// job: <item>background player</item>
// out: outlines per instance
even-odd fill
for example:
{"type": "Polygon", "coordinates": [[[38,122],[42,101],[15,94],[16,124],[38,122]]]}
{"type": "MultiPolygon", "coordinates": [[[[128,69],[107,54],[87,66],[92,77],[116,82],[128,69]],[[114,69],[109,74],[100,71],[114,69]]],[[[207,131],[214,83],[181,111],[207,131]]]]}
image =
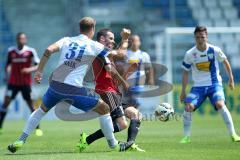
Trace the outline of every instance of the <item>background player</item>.
{"type": "Polygon", "coordinates": [[[101,44],[92,40],[95,30],[95,20],[90,17],[85,17],[79,22],[80,30],[80,35],[75,37],[66,37],[51,45],[47,48],[40,62],[39,66],[35,75],[35,81],[40,82],[42,78],[42,72],[46,63],[52,53],[59,51],[61,52],[60,60],[59,62],[60,66],[54,71],[51,77],[50,85],[47,91],[43,97],[43,102],[39,108],[34,112],[33,112],[28,121],[20,138],[14,143],[8,146],[9,151],[15,152],[22,147],[26,140],[29,135],[35,126],[37,126],[46,113],[58,103],[64,100],[68,102],[71,101],[72,105],[86,112],[92,110],[100,114],[99,120],[101,128],[106,138],[110,148],[120,151],[124,151],[129,148],[132,144],[128,143],[124,143],[118,144],[118,142],[115,138],[113,132],[113,127],[111,118],[109,112],[109,108],[107,104],[101,100],[97,94],[90,89],[83,87],[83,81],[86,74],[89,66],[92,62],[91,58],[97,55],[102,57],[103,60],[107,60],[103,57],[106,57],[108,53],[108,49],[107,49],[101,44]]]}
{"type": "MultiPolygon", "coordinates": [[[[141,86],[146,84],[150,85],[154,85],[154,74],[149,54],[145,52],[140,49],[141,43],[140,37],[137,35],[132,35],[130,38],[130,48],[125,56],[126,62],[130,64],[136,64],[137,68],[132,73],[129,69],[129,71],[124,71],[126,72],[124,76],[129,84],[130,85],[129,90],[134,90],[141,86]]],[[[136,138],[138,133],[141,121],[141,114],[138,109],[139,105],[138,99],[138,95],[133,95],[130,93],[124,93],[123,99],[123,103],[122,103],[125,114],[126,117],[130,119],[130,124],[128,130],[128,136],[127,141],[135,141],[136,138]]],[[[120,65],[120,67],[124,67],[122,66],[120,65]]]]}
{"type": "MultiPolygon", "coordinates": [[[[36,71],[39,62],[39,58],[35,49],[30,47],[26,45],[27,41],[27,39],[26,34],[20,32],[20,33],[17,34],[16,39],[17,45],[13,46],[8,49],[8,54],[7,58],[6,69],[7,89],[5,95],[3,104],[0,109],[0,135],[2,132],[2,127],[5,117],[7,113],[7,109],[12,100],[17,96],[18,92],[21,92],[22,96],[26,102],[31,112],[35,111],[34,110],[33,99],[32,101],[31,94],[32,77],[31,73],[35,71],[36,71]],[[34,65],[31,64],[34,63],[34,65]]],[[[36,132],[35,132],[37,136],[42,136],[43,132],[39,128],[39,126],[37,126],[36,132]]]]}
{"type": "Polygon", "coordinates": [[[190,143],[190,138],[191,116],[192,112],[199,108],[204,101],[208,97],[212,104],[215,108],[221,115],[228,129],[229,133],[231,137],[234,142],[240,142],[240,137],[236,133],[234,127],[232,118],[230,113],[228,109],[225,104],[225,98],[222,85],[222,79],[219,72],[219,66],[218,62],[223,62],[225,68],[229,79],[229,85],[230,89],[234,90],[234,79],[232,73],[231,67],[225,55],[220,48],[217,47],[208,43],[208,35],[206,27],[200,26],[196,26],[194,33],[196,44],[195,46],[186,52],[182,65],[183,68],[182,89],[180,97],[180,100],[185,102],[186,106],[185,110],[183,114],[184,132],[185,137],[179,143],[190,143]],[[192,78],[194,83],[189,94],[188,94],[186,98],[186,90],[190,69],[192,72],[192,78]]]}

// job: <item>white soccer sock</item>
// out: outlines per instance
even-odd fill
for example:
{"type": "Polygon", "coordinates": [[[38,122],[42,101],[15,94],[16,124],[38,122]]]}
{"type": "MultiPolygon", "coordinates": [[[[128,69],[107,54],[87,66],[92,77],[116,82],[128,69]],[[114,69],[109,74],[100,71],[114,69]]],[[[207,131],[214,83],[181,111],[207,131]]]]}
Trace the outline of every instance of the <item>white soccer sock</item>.
{"type": "Polygon", "coordinates": [[[41,108],[40,106],[39,108],[32,113],[29,118],[24,128],[23,132],[28,135],[35,129],[36,129],[37,126],[46,113],[47,112],[44,112],[41,108]]]}
{"type": "Polygon", "coordinates": [[[190,136],[191,132],[190,130],[191,128],[192,117],[192,113],[190,112],[188,112],[184,110],[183,117],[184,131],[184,135],[186,136],[190,136]]]}
{"type": "Polygon", "coordinates": [[[225,105],[220,109],[217,111],[221,114],[224,121],[228,129],[230,135],[236,134],[235,131],[233,121],[230,113],[227,107],[225,105]]]}
{"type": "Polygon", "coordinates": [[[101,115],[99,118],[101,129],[103,133],[107,140],[108,144],[110,148],[114,148],[117,144],[118,142],[115,137],[113,133],[114,130],[112,120],[110,116],[110,114],[104,114],[106,115],[101,115]]]}

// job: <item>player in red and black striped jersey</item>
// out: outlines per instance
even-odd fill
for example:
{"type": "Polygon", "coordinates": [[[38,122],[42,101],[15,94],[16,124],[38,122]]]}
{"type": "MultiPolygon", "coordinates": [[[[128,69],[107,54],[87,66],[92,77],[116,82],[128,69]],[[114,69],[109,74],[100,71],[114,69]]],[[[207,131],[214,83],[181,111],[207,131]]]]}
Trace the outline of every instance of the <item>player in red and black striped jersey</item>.
{"type": "MultiPolygon", "coordinates": [[[[37,68],[39,62],[39,58],[35,49],[30,47],[26,45],[27,41],[27,38],[25,34],[21,32],[17,34],[16,38],[17,44],[17,46],[10,47],[8,50],[7,56],[6,71],[7,89],[5,93],[4,103],[3,104],[0,108],[0,134],[2,131],[2,125],[4,121],[5,117],[7,113],[7,109],[12,100],[15,99],[16,96],[20,91],[29,108],[33,113],[34,109],[33,105],[33,101],[31,98],[31,92],[32,78],[31,73],[35,71],[37,68]]],[[[36,135],[41,136],[43,132],[39,129],[39,125],[36,131],[36,135]]]]}
{"type": "MultiPolygon", "coordinates": [[[[105,28],[100,30],[97,34],[97,41],[105,46],[111,50],[109,53],[108,58],[109,61],[105,61],[101,60],[101,57],[97,57],[93,62],[93,68],[95,80],[95,88],[96,92],[100,95],[103,101],[108,104],[111,112],[111,116],[113,123],[114,133],[119,132],[123,130],[128,127],[124,111],[122,105],[122,94],[118,88],[120,84],[122,85],[125,90],[128,90],[129,86],[125,79],[127,79],[128,73],[135,71],[137,67],[136,64],[132,64],[126,67],[128,71],[121,73],[122,77],[119,73],[115,64],[115,60],[123,59],[126,53],[128,45],[128,38],[131,32],[129,29],[123,29],[121,33],[122,42],[117,50],[112,50],[115,43],[114,39],[114,35],[110,29],[105,28]]],[[[103,133],[101,129],[100,129],[88,136],[85,132],[81,133],[79,142],[77,145],[79,152],[83,151],[89,145],[100,138],[104,137],[103,133]]],[[[135,139],[138,133],[138,129],[141,123],[132,123],[131,121],[128,131],[128,142],[134,143],[129,150],[145,152],[135,144],[135,139]]]]}

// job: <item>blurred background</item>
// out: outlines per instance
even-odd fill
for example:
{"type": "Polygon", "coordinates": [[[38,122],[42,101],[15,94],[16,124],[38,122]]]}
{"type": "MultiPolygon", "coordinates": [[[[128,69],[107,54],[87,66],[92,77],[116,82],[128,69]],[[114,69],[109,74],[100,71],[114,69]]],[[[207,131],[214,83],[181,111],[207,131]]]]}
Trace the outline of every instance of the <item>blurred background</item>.
{"type": "MultiPolygon", "coordinates": [[[[0,0],[0,96],[0,103],[2,103],[6,83],[3,81],[4,77],[4,67],[6,62],[7,50],[9,46],[15,45],[15,37],[18,32],[25,32],[28,37],[28,45],[36,49],[40,57],[47,46],[52,43],[65,36],[73,36],[78,34],[78,23],[82,16],[93,16],[97,21],[97,25],[96,30],[105,27],[111,28],[115,34],[117,43],[120,38],[119,33],[123,27],[131,28],[132,32],[141,36],[142,44],[141,48],[150,54],[152,61],[165,65],[169,70],[163,79],[174,85],[174,90],[165,98],[158,97],[144,102],[151,102],[146,112],[150,113],[156,104],[168,100],[174,107],[176,112],[182,113],[183,107],[178,98],[180,89],[181,77],[181,65],[183,57],[186,51],[194,45],[193,32],[194,28],[189,28],[198,25],[204,25],[208,27],[218,27],[216,28],[211,28],[209,34],[209,41],[223,49],[228,57],[233,69],[236,83],[240,83],[240,55],[239,51],[240,39],[240,0],[33,0],[0,0]],[[174,28],[169,30],[169,27],[178,27],[174,28]]],[[[33,93],[36,100],[36,106],[40,103],[40,99],[47,86],[47,78],[57,64],[57,54],[49,60],[43,84],[42,86],[36,86],[33,93]]],[[[238,84],[234,92],[230,91],[226,86],[226,99],[231,111],[240,114],[240,87],[238,84]]],[[[17,99],[13,102],[10,111],[9,118],[21,118],[28,113],[27,108],[19,95],[17,99]]],[[[200,114],[216,114],[207,102],[198,112],[200,114]]],[[[227,77],[223,71],[223,78],[227,83],[227,77]]],[[[143,108],[146,107],[146,103],[143,108]]]]}

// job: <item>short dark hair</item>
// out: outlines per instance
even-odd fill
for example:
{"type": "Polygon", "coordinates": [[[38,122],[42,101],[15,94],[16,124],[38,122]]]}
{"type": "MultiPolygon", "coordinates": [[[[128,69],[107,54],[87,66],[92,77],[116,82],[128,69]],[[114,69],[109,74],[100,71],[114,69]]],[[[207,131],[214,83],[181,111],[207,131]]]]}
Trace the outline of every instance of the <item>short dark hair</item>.
{"type": "Polygon", "coordinates": [[[94,21],[96,20],[90,17],[85,17],[81,19],[79,23],[79,27],[81,32],[87,32],[91,30],[93,28],[95,28],[96,21],[94,21]]]}
{"type": "Polygon", "coordinates": [[[16,39],[19,39],[20,36],[24,34],[25,36],[25,33],[23,32],[18,32],[16,36],[16,39]]]}
{"type": "Polygon", "coordinates": [[[104,29],[100,29],[97,33],[97,41],[100,41],[100,37],[103,36],[105,37],[106,36],[108,32],[113,32],[111,30],[107,28],[102,28],[104,29]]]}
{"type": "Polygon", "coordinates": [[[196,35],[197,32],[206,32],[207,34],[207,28],[204,26],[196,26],[194,31],[194,35],[196,35]]]}

